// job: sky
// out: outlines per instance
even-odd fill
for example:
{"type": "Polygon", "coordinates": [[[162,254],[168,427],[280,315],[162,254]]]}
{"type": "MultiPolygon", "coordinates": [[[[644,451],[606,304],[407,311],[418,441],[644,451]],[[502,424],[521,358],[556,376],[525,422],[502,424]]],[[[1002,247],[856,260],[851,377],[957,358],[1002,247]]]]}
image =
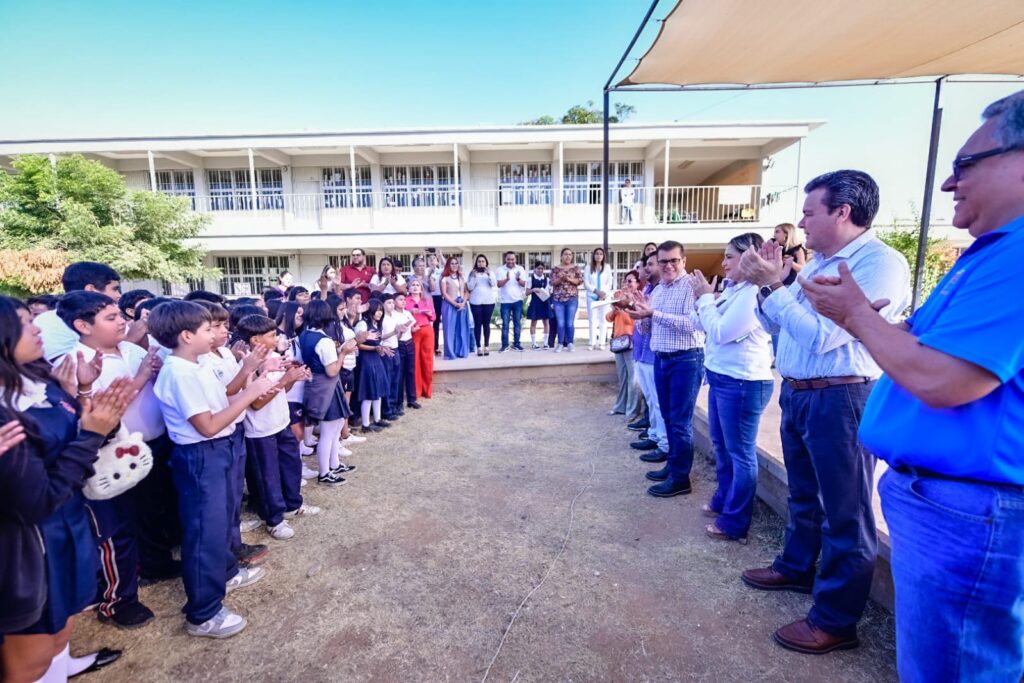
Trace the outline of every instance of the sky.
{"type": "MultiPolygon", "coordinates": [[[[64,137],[270,132],[519,123],[545,114],[562,115],[571,105],[601,100],[602,87],[647,10],[648,0],[478,0],[471,2],[261,0],[205,2],[185,0],[167,2],[0,0],[0,65],[0,140],[64,137]]],[[[636,107],[636,121],[718,121],[825,120],[804,143],[800,174],[803,181],[829,169],[858,168],[873,174],[883,191],[880,218],[909,217],[922,198],[933,89],[925,84],[760,92],[676,93],[635,93],[612,98],[636,107]]],[[[944,116],[936,184],[944,178],[957,149],[978,124],[985,104],[1023,87],[1019,84],[950,84],[944,87],[944,116]]],[[[779,154],[770,179],[787,185],[796,181],[796,150],[779,154]]],[[[949,219],[952,203],[938,192],[932,221],[949,219]]],[[[654,38],[658,26],[653,22],[632,54],[638,58],[654,38]]],[[[653,17],[663,19],[675,3],[663,0],[653,17]]],[[[636,62],[627,61],[622,78],[636,62]]]]}

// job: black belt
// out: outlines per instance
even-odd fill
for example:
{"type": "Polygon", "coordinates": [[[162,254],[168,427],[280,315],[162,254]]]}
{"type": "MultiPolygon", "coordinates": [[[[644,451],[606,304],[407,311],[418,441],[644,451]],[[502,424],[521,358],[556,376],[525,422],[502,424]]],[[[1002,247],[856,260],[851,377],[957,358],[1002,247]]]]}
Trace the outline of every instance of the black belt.
{"type": "Polygon", "coordinates": [[[824,389],[833,386],[837,386],[853,384],[865,384],[871,382],[873,378],[860,376],[837,376],[835,377],[828,377],[814,378],[803,380],[784,378],[784,381],[794,390],[824,389]]]}
{"type": "Polygon", "coordinates": [[[950,475],[923,468],[907,465],[901,465],[891,468],[899,473],[912,476],[977,485],[1003,487],[1019,492],[1024,493],[1024,485],[1011,484],[1007,483],[986,481],[977,479],[950,475]]]}
{"type": "Polygon", "coordinates": [[[656,357],[663,359],[667,359],[694,354],[702,350],[699,348],[692,348],[690,349],[686,349],[668,352],[656,351],[654,352],[656,357]]]}

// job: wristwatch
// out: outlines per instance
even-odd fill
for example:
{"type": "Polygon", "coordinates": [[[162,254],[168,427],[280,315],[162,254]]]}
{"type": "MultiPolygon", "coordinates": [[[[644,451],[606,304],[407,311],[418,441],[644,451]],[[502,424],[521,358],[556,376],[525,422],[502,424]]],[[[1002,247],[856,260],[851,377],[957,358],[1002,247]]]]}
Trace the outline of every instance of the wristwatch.
{"type": "Polygon", "coordinates": [[[782,288],[784,286],[782,282],[776,280],[776,282],[760,287],[759,292],[762,299],[768,298],[772,293],[778,289],[782,288]]]}

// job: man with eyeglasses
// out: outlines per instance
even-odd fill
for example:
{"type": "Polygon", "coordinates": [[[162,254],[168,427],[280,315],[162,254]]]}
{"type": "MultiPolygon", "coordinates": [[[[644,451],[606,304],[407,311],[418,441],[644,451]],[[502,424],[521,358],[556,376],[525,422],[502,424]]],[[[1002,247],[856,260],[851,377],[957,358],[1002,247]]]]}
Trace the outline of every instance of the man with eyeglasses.
{"type": "Polygon", "coordinates": [[[651,331],[650,347],[654,354],[654,378],[658,401],[668,438],[668,458],[663,469],[648,472],[646,478],[657,483],[647,489],[648,494],[657,497],[669,497],[688,494],[692,491],[690,477],[693,461],[693,434],[692,421],[697,395],[703,379],[704,353],[704,334],[696,329],[691,318],[695,303],[693,291],[685,272],[685,252],[682,244],[669,240],[658,246],[657,257],[661,275],[659,284],[652,291],[649,303],[637,302],[629,313],[632,318],[639,321],[643,332],[651,331]]]}
{"type": "MultiPolygon", "coordinates": [[[[780,334],[776,366],[783,379],[780,397],[782,446],[787,475],[789,517],[783,550],[771,566],[744,571],[741,579],[751,588],[813,593],[814,603],[806,618],[779,628],[773,636],[779,645],[798,652],[819,654],[858,646],[857,627],[869,597],[877,548],[877,532],[872,508],[874,457],[859,444],[857,430],[869,395],[882,371],[859,339],[816,311],[797,282],[785,287],[781,281],[783,246],[768,240],[759,252],[750,249],[741,256],[740,269],[745,279],[760,287],[757,313],[768,333],[780,334]]],[[[805,278],[836,276],[845,266],[873,300],[887,299],[882,313],[889,322],[897,322],[910,301],[909,268],[904,257],[876,237],[871,227],[879,206],[879,189],[873,178],[861,171],[841,170],[819,176],[808,183],[800,227],[805,231],[807,247],[817,252],[800,273],[805,278]]]]}
{"type": "Polygon", "coordinates": [[[937,286],[925,304],[904,322],[892,323],[875,312],[884,305],[844,268],[835,276],[802,283],[807,296],[816,309],[860,340],[885,372],[866,406],[859,432],[863,444],[891,466],[878,485],[892,543],[891,563],[895,585],[897,664],[902,681],[1019,681],[1024,673],[1024,303],[1020,280],[1024,258],[1024,90],[991,104],[983,113],[984,122],[960,150],[942,190],[954,194],[953,226],[967,231],[976,239],[937,286]]]}
{"type": "Polygon", "coordinates": [[[340,288],[343,292],[354,288],[360,293],[362,302],[368,302],[371,295],[369,287],[369,282],[376,273],[374,268],[366,264],[364,249],[356,248],[352,250],[350,264],[344,266],[339,272],[340,288]]]}

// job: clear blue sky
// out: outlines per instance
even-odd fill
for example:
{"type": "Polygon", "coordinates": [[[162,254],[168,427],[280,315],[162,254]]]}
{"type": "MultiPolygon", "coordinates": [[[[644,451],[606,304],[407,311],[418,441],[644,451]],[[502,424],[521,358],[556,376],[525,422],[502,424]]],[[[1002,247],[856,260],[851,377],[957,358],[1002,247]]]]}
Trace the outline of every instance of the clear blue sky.
{"type": "MultiPolygon", "coordinates": [[[[456,2],[315,2],[311,0],[230,2],[166,2],[6,0],[0,3],[0,25],[5,28],[0,47],[0,139],[218,132],[246,132],[517,123],[544,114],[559,115],[576,102],[600,101],[601,88],[648,6],[647,0],[541,0],[456,2]]],[[[883,188],[883,216],[908,215],[911,202],[920,205],[932,94],[930,85],[744,93],[635,94],[617,99],[635,105],[638,121],[823,119],[829,122],[806,141],[802,177],[840,167],[858,167],[873,174],[883,188]]],[[[938,173],[945,174],[955,150],[978,123],[982,106],[1019,85],[949,85],[938,173]]],[[[792,180],[793,155],[781,155],[774,171],[781,181],[792,180]]],[[[939,200],[935,217],[949,216],[950,203],[939,200]]],[[[654,17],[663,18],[674,3],[664,0],[654,17]]],[[[639,56],[653,37],[653,29],[634,53],[639,56]]]]}

